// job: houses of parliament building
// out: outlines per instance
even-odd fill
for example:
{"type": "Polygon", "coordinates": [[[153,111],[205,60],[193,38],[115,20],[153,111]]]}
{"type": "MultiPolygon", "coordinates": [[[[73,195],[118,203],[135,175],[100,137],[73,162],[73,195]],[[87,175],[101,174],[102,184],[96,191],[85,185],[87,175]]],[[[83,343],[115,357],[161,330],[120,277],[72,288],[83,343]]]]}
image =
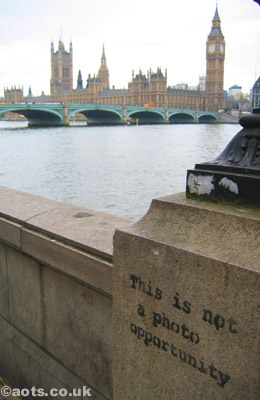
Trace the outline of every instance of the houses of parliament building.
{"type": "Polygon", "coordinates": [[[107,65],[104,46],[101,58],[101,64],[97,74],[93,76],[89,75],[84,88],[80,70],[78,74],[77,85],[76,89],[73,89],[73,52],[72,43],[70,43],[69,52],[65,51],[64,44],[60,39],[58,49],[55,53],[53,42],[51,45],[51,75],[50,88],[51,100],[55,102],[84,103],[111,105],[136,105],[140,106],[149,105],[156,107],[166,107],[180,109],[215,111],[222,109],[224,100],[223,91],[225,47],[225,41],[221,29],[221,23],[217,7],[212,22],[212,27],[207,39],[206,48],[206,79],[200,82],[195,91],[184,86],[172,88],[167,86],[167,70],[163,73],[159,67],[156,72],[148,71],[147,76],[140,71],[136,74],[132,73],[132,80],[128,84],[128,89],[120,89],[110,88],[109,77],[109,71],[107,65]]]}
{"type": "Polygon", "coordinates": [[[50,96],[41,96],[35,101],[44,101],[64,103],[71,103],[117,105],[132,105],[181,109],[212,111],[217,111],[223,109],[224,97],[223,85],[224,75],[225,41],[221,29],[221,23],[217,6],[212,22],[212,26],[206,42],[206,77],[201,78],[199,85],[195,88],[190,88],[186,85],[179,85],[175,87],[171,87],[167,86],[167,70],[163,73],[159,67],[156,72],[150,71],[145,75],[140,71],[136,74],[132,73],[132,80],[128,84],[128,89],[120,89],[110,88],[109,75],[104,46],[101,58],[101,64],[97,74],[93,76],[88,75],[86,86],[83,85],[81,70],[78,74],[77,87],[73,90],[73,49],[71,41],[67,52],[61,39],[59,42],[58,49],[55,53],[53,41],[51,44],[51,67],[50,96]]]}

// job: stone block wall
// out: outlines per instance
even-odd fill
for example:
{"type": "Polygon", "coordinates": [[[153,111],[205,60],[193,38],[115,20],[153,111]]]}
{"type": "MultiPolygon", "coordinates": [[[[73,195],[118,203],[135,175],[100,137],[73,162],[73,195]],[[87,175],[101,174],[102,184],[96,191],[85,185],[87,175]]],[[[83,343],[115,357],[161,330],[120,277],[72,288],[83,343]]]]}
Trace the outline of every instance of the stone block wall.
{"type": "Polygon", "coordinates": [[[88,210],[41,198],[5,188],[0,188],[0,375],[15,387],[26,388],[36,387],[48,390],[54,387],[71,389],[85,385],[91,389],[92,398],[101,399],[112,399],[112,239],[115,228],[126,221],[88,210]]]}

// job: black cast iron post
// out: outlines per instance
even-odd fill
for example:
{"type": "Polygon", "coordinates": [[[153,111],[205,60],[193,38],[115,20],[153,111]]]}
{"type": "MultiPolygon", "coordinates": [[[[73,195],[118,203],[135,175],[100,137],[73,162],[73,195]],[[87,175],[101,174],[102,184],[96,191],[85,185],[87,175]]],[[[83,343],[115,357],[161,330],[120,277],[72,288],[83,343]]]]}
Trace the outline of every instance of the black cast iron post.
{"type": "Polygon", "coordinates": [[[251,114],[241,117],[239,122],[243,129],[237,133],[221,154],[213,161],[195,165],[195,170],[187,170],[186,193],[187,198],[196,198],[207,199],[215,201],[228,201],[243,204],[260,206],[260,108],[256,108],[251,114]]]}

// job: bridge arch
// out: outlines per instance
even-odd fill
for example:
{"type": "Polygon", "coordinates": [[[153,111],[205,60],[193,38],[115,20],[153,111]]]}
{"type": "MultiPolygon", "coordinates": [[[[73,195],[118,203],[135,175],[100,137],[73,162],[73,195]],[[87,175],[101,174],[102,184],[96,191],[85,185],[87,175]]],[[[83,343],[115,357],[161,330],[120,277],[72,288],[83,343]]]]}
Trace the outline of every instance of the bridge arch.
{"type": "Polygon", "coordinates": [[[195,116],[191,113],[184,111],[176,111],[172,113],[169,113],[169,123],[172,124],[176,123],[174,124],[192,123],[196,122],[196,120],[195,116]]]}
{"type": "Polygon", "coordinates": [[[73,110],[69,112],[69,118],[73,117],[76,114],[83,114],[87,119],[87,124],[92,125],[121,124],[123,121],[123,117],[119,111],[107,108],[95,107],[81,107],[73,110]]]}
{"type": "Polygon", "coordinates": [[[218,119],[216,115],[212,114],[200,114],[198,117],[199,124],[200,123],[214,123],[218,122],[218,119]]]}
{"type": "Polygon", "coordinates": [[[133,110],[128,113],[126,117],[131,118],[131,122],[136,122],[137,118],[139,124],[160,124],[165,123],[165,118],[164,114],[156,110],[150,109],[141,110],[136,109],[138,110],[133,110]]]}
{"type": "Polygon", "coordinates": [[[30,126],[51,125],[49,126],[58,125],[63,125],[63,115],[59,111],[45,108],[45,109],[34,107],[30,109],[30,105],[20,105],[22,106],[17,106],[5,108],[0,108],[0,116],[8,112],[12,112],[17,113],[26,117],[28,121],[28,125],[30,126]]]}

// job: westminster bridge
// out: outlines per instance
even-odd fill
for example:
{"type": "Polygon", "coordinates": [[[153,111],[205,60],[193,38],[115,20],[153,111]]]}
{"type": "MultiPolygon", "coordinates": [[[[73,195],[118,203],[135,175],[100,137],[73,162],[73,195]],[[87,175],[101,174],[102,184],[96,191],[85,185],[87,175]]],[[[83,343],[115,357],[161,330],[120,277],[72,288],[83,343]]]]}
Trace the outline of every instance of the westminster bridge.
{"type": "Polygon", "coordinates": [[[160,107],[161,108],[151,108],[139,106],[107,105],[82,104],[46,103],[16,103],[14,104],[0,104],[0,118],[9,112],[17,113],[27,118],[29,126],[64,126],[69,125],[69,120],[77,117],[78,113],[84,115],[87,119],[87,125],[105,125],[126,124],[130,123],[137,124],[161,124],[168,123],[172,124],[177,123],[214,123],[218,122],[218,113],[214,112],[198,111],[182,109],[176,109],[160,107]]]}

